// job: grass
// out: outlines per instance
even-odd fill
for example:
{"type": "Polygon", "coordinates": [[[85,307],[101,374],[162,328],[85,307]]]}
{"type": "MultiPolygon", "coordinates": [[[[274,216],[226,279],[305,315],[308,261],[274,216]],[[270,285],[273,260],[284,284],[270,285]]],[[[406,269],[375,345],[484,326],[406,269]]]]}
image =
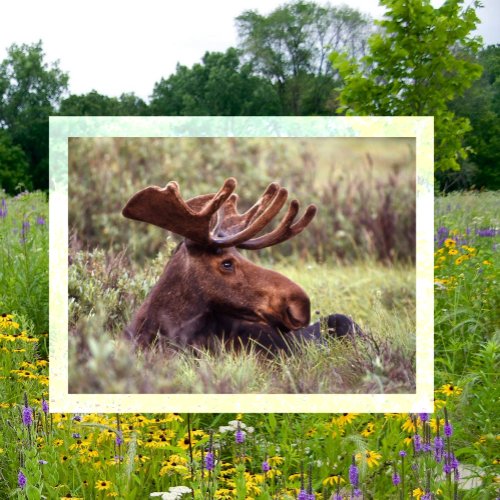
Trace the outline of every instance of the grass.
{"type": "Polygon", "coordinates": [[[406,393],[415,391],[415,269],[407,266],[391,267],[367,261],[352,265],[334,267],[326,264],[278,264],[273,267],[300,284],[310,296],[316,321],[331,313],[345,313],[353,317],[367,333],[366,338],[336,340],[329,339],[325,346],[311,343],[299,349],[296,355],[287,356],[279,354],[269,359],[253,351],[236,353],[223,347],[214,352],[203,350],[182,352],[165,350],[159,345],[138,353],[122,334],[127,322],[159,276],[164,265],[164,252],[144,271],[127,264],[124,255],[112,256],[99,250],[91,252],[72,251],[69,286],[70,298],[70,392],[83,393],[370,393],[406,393]]]}

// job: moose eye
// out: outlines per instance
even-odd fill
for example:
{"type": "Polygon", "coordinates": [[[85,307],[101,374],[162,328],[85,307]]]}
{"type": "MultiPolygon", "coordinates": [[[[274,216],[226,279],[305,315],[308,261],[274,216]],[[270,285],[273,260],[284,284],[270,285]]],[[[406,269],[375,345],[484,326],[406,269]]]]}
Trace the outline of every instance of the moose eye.
{"type": "Polygon", "coordinates": [[[233,261],[228,259],[223,261],[222,260],[221,267],[226,271],[230,271],[234,270],[233,263],[233,261]]]}

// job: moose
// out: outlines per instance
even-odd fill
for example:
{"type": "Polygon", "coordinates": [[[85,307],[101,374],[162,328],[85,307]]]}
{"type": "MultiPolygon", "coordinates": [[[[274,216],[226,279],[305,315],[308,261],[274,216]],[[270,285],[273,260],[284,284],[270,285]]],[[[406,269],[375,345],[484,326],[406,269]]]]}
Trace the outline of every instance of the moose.
{"type": "MultiPolygon", "coordinates": [[[[121,211],[124,217],[152,224],[183,237],[167,264],[159,280],[149,294],[126,330],[127,335],[139,346],[147,346],[157,340],[181,347],[189,346],[214,348],[219,340],[237,347],[253,345],[273,353],[281,349],[289,352],[294,345],[303,340],[320,341],[322,337],[320,323],[310,325],[310,300],[305,291],[297,284],[277,272],[263,268],[246,259],[237,249],[257,250],[276,245],[298,235],[309,225],[317,211],[316,206],[309,205],[302,216],[295,221],[300,208],[297,200],[291,201],[285,214],[275,229],[258,236],[278,214],[286,202],[289,192],[277,183],[271,183],[256,203],[243,214],[237,209],[238,195],[234,193],[237,183],[234,178],[227,178],[217,193],[205,194],[186,200],[182,199],[178,183],[172,180],[163,188],[151,186],[136,192],[121,211]]],[[[339,314],[331,314],[326,321],[330,334],[337,336],[360,332],[359,327],[349,317],[339,314]]]]}

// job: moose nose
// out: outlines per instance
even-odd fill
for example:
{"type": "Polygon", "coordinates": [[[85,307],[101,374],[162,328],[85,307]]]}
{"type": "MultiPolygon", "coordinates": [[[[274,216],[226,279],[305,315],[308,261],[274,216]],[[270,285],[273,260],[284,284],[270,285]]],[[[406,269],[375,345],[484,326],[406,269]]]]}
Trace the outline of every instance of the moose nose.
{"type": "Polygon", "coordinates": [[[291,329],[296,329],[304,327],[309,325],[310,319],[310,301],[306,294],[301,294],[301,296],[293,299],[289,301],[286,308],[285,313],[286,322],[291,329]]]}

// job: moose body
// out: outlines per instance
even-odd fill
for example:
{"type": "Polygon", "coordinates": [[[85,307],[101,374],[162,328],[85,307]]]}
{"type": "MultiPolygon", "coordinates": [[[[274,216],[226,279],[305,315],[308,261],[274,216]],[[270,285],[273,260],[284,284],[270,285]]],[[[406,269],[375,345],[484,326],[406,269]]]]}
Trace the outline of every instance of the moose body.
{"type": "MultiPolygon", "coordinates": [[[[149,345],[156,339],[180,346],[215,347],[220,340],[238,347],[254,344],[273,352],[278,349],[288,350],[298,340],[321,339],[320,324],[310,325],[310,299],[301,287],[281,274],[256,265],[241,255],[235,248],[259,249],[279,243],[298,234],[310,223],[316,212],[316,207],[310,205],[303,216],[294,223],[299,207],[296,201],[292,201],[286,214],[276,229],[262,236],[255,236],[277,215],[287,198],[287,191],[274,183],[268,187],[259,201],[247,212],[240,214],[237,209],[237,196],[233,193],[237,182],[230,177],[216,194],[204,195],[185,201],[181,197],[177,183],[171,182],[164,188],[148,187],[132,197],[122,211],[126,217],[151,223],[185,237],[170,259],[162,275],[138,311],[127,329],[128,336],[141,345],[149,345]]],[[[328,327],[338,336],[360,328],[344,315],[332,315],[327,319],[328,327]]]]}

